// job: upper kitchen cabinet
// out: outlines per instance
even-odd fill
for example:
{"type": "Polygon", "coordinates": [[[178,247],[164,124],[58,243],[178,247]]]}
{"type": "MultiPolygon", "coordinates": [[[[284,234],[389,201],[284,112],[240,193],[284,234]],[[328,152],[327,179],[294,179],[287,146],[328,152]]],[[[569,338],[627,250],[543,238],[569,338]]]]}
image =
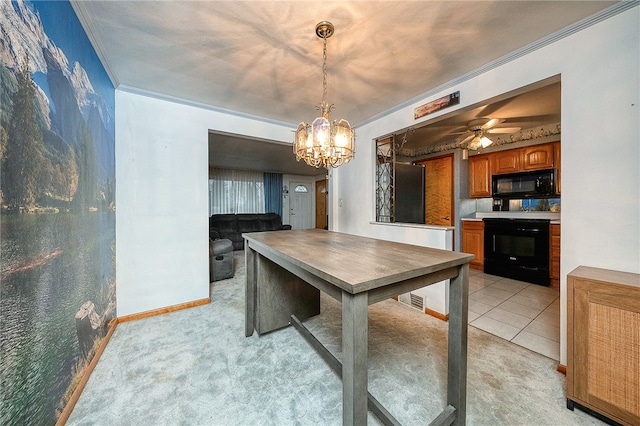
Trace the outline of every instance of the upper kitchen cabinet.
{"type": "Polygon", "coordinates": [[[552,168],[554,167],[554,144],[544,144],[521,148],[520,150],[522,161],[521,170],[524,171],[536,170],[552,168]]]}
{"type": "Polygon", "coordinates": [[[491,197],[491,168],[490,155],[486,154],[480,154],[480,155],[469,157],[469,197],[491,197]]]}
{"type": "Polygon", "coordinates": [[[501,151],[490,154],[491,158],[492,173],[495,174],[512,173],[520,171],[520,150],[516,149],[501,151]]]}
{"type": "Polygon", "coordinates": [[[533,171],[556,168],[556,194],[560,196],[560,142],[554,142],[506,150],[485,154],[480,154],[469,158],[469,197],[476,198],[491,197],[491,181],[493,175],[533,171]]]}

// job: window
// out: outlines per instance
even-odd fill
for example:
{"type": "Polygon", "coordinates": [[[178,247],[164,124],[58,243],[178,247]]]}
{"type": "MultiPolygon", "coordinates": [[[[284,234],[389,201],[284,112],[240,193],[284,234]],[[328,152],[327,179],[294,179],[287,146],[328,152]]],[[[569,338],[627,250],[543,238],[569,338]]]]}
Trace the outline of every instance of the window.
{"type": "Polygon", "coordinates": [[[209,186],[210,215],[224,213],[264,213],[265,209],[263,173],[250,171],[232,170],[214,168],[210,173],[209,186]]]}

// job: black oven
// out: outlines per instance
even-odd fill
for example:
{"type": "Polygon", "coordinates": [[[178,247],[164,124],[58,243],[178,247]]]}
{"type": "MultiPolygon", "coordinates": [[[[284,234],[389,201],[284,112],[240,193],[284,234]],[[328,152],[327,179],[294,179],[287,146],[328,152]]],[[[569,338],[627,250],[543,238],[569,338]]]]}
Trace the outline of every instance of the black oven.
{"type": "Polygon", "coordinates": [[[484,218],[484,272],[488,274],[511,278],[527,282],[543,285],[549,285],[549,220],[535,219],[484,218]]]}

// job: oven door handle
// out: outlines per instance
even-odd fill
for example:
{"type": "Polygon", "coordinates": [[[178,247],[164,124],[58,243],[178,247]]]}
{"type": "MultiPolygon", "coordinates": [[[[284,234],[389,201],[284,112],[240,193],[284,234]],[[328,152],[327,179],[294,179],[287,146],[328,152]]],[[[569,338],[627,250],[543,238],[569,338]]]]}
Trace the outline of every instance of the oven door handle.
{"type": "Polygon", "coordinates": [[[538,271],[541,269],[538,267],[534,267],[520,266],[521,270],[522,269],[533,271],[538,271]]]}

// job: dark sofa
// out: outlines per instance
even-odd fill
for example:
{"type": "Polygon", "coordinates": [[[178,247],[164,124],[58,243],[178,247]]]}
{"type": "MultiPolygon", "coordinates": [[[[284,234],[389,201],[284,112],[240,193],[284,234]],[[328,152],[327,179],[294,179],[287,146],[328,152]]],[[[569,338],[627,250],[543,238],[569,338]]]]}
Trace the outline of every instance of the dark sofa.
{"type": "Polygon", "coordinates": [[[222,239],[227,239],[231,240],[234,250],[240,250],[244,249],[244,241],[242,237],[242,233],[280,230],[287,230],[291,229],[291,225],[283,225],[280,215],[273,213],[265,213],[261,214],[217,214],[210,216],[210,233],[209,235],[211,240],[222,239]]]}

